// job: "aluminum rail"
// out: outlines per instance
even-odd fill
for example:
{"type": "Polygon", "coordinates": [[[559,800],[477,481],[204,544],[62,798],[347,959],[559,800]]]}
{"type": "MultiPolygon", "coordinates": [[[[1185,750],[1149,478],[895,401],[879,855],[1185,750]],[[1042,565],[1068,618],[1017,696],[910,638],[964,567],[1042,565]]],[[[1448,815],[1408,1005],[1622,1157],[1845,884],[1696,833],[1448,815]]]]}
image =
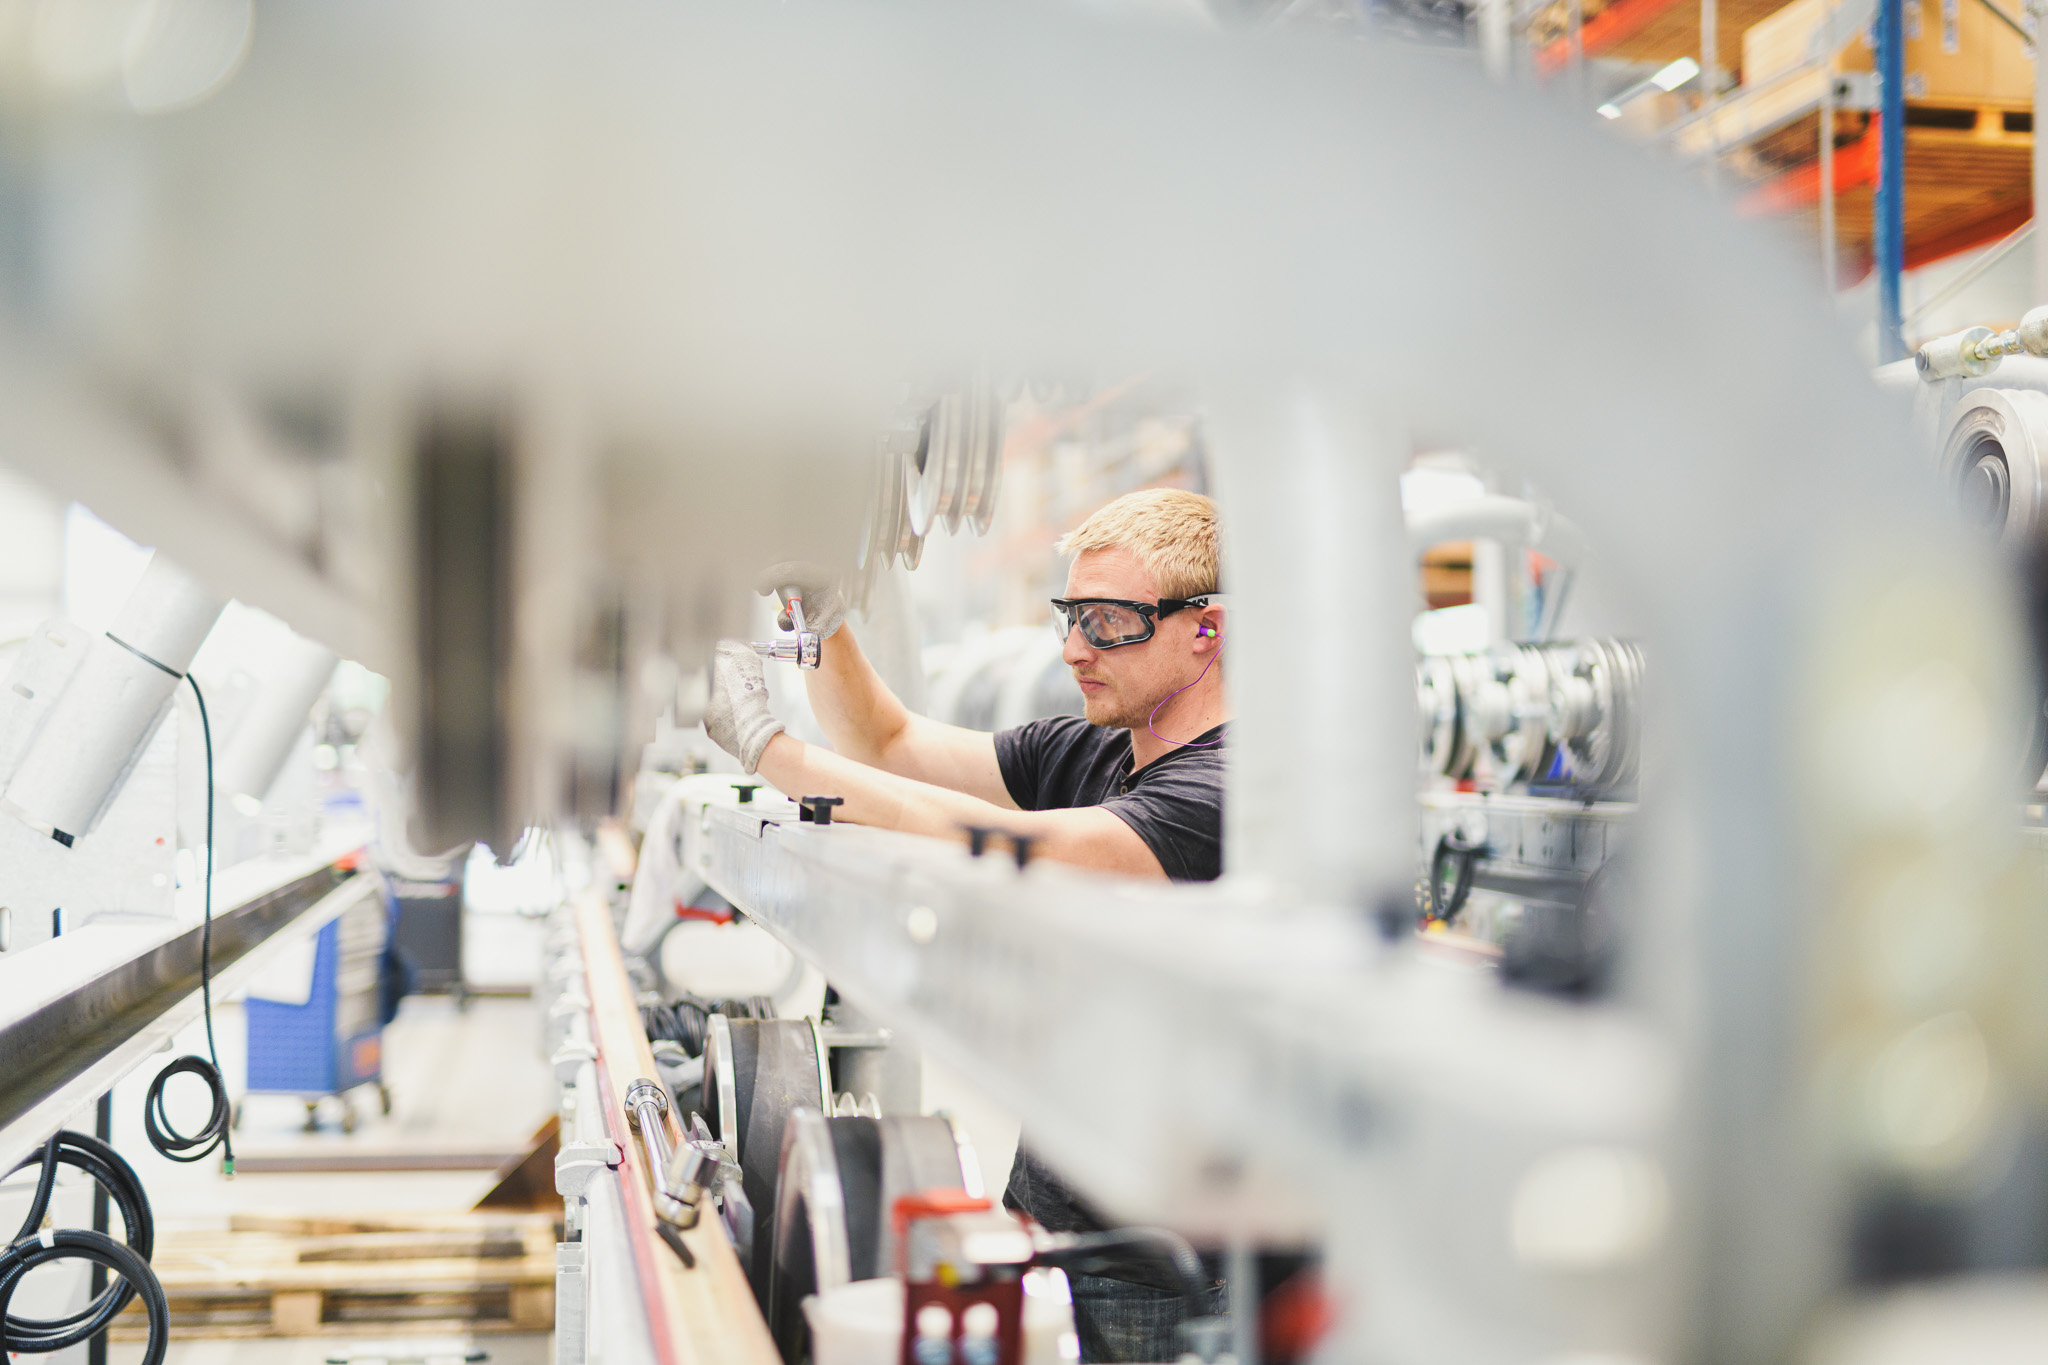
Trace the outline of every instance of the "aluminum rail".
{"type": "MultiPolygon", "coordinates": [[[[1384,946],[1374,925],[1347,911],[1300,909],[1243,884],[1172,888],[1039,863],[1025,869],[936,841],[855,827],[797,824],[781,802],[745,806],[726,798],[689,812],[690,855],[710,884],[825,974],[844,997],[1026,1115],[1029,1141],[1117,1218],[1167,1222],[1198,1236],[1322,1240],[1341,1275],[1379,1256],[1337,1192],[1370,1192],[1374,1207],[1433,1220],[1444,1247],[1500,1244],[1499,1218],[1527,1171],[1549,1152],[1595,1150],[1654,1172],[1647,1144],[1671,1117],[1673,1058],[1636,1020],[1500,990],[1487,979],[1384,946]],[[1455,1161],[1429,1160],[1436,1143],[1455,1161]]],[[[1501,1349],[1486,1321],[1541,1296],[1541,1257],[1490,1301],[1467,1280],[1451,1295],[1426,1286],[1374,1307],[1387,1332],[1442,1348],[1441,1359],[1483,1358],[1501,1349]]],[[[1645,1341],[1653,1333],[1646,1257],[1619,1253],[1581,1268],[1593,1295],[1546,1309],[1559,1339],[1645,1341]]]]}
{"type": "MultiPolygon", "coordinates": [[[[200,1015],[201,927],[196,925],[134,955],[120,959],[83,984],[0,1022],[0,1170],[25,1156],[143,1060],[167,1046],[171,1038],[200,1015]]],[[[274,948],[326,924],[377,890],[376,879],[330,863],[213,917],[212,934],[213,991],[218,999],[244,985],[274,948]]],[[[65,945],[61,938],[31,951],[42,952],[65,945]]]]}

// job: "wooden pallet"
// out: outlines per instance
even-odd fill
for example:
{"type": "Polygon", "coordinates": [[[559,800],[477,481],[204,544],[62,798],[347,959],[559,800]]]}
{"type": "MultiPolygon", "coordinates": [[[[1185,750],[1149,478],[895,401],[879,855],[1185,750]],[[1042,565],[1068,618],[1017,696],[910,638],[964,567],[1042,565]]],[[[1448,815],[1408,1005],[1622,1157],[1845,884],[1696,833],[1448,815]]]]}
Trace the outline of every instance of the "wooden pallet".
{"type": "MultiPolygon", "coordinates": [[[[171,1304],[173,1338],[266,1337],[408,1333],[546,1332],[553,1327],[557,1224],[551,1216],[528,1214],[468,1214],[420,1218],[300,1218],[239,1215],[227,1231],[163,1231],[151,1260],[171,1304]]],[[[140,1309],[132,1305],[113,1326],[115,1339],[138,1339],[144,1334],[140,1309]]]]}

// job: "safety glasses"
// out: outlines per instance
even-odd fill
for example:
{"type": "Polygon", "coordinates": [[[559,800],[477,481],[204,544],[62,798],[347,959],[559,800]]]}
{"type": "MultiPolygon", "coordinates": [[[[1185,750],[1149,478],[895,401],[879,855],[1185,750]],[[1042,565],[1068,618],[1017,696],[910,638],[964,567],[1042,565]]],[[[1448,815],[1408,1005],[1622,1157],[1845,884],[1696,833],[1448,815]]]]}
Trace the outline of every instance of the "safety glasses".
{"type": "Polygon", "coordinates": [[[1209,605],[1213,593],[1184,599],[1162,599],[1157,603],[1107,598],[1051,599],[1055,636],[1064,643],[1071,631],[1079,627],[1085,640],[1094,648],[1105,649],[1143,642],[1155,634],[1158,620],[1190,606],[1203,607],[1209,605]]]}

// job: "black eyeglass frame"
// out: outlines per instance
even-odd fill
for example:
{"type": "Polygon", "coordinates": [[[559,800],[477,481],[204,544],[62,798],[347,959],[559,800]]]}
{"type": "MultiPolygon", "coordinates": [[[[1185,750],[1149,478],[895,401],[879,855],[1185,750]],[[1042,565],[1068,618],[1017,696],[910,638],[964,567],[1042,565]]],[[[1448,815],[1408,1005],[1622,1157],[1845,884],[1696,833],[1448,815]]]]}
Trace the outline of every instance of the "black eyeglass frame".
{"type": "Polygon", "coordinates": [[[1155,636],[1158,621],[1189,607],[1205,607],[1211,604],[1211,599],[1219,594],[1211,592],[1182,599],[1162,598],[1156,603],[1105,597],[1090,597],[1074,599],[1049,598],[1052,607],[1067,618],[1067,634],[1080,627],[1084,637],[1094,649],[1107,649],[1145,642],[1155,636]],[[1143,635],[1106,643],[1095,640],[1080,623],[1080,609],[1091,605],[1112,605],[1135,611],[1144,621],[1147,629],[1143,635]]]}

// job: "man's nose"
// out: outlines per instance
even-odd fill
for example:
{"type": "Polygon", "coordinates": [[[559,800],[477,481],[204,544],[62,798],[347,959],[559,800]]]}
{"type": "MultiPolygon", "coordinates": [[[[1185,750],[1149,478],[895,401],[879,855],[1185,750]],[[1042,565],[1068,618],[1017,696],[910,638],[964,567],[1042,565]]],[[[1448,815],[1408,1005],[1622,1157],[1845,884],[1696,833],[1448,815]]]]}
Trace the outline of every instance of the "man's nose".
{"type": "Polygon", "coordinates": [[[1068,631],[1062,654],[1063,661],[1071,667],[1095,658],[1096,653],[1087,643],[1077,626],[1072,626],[1068,631]]]}

